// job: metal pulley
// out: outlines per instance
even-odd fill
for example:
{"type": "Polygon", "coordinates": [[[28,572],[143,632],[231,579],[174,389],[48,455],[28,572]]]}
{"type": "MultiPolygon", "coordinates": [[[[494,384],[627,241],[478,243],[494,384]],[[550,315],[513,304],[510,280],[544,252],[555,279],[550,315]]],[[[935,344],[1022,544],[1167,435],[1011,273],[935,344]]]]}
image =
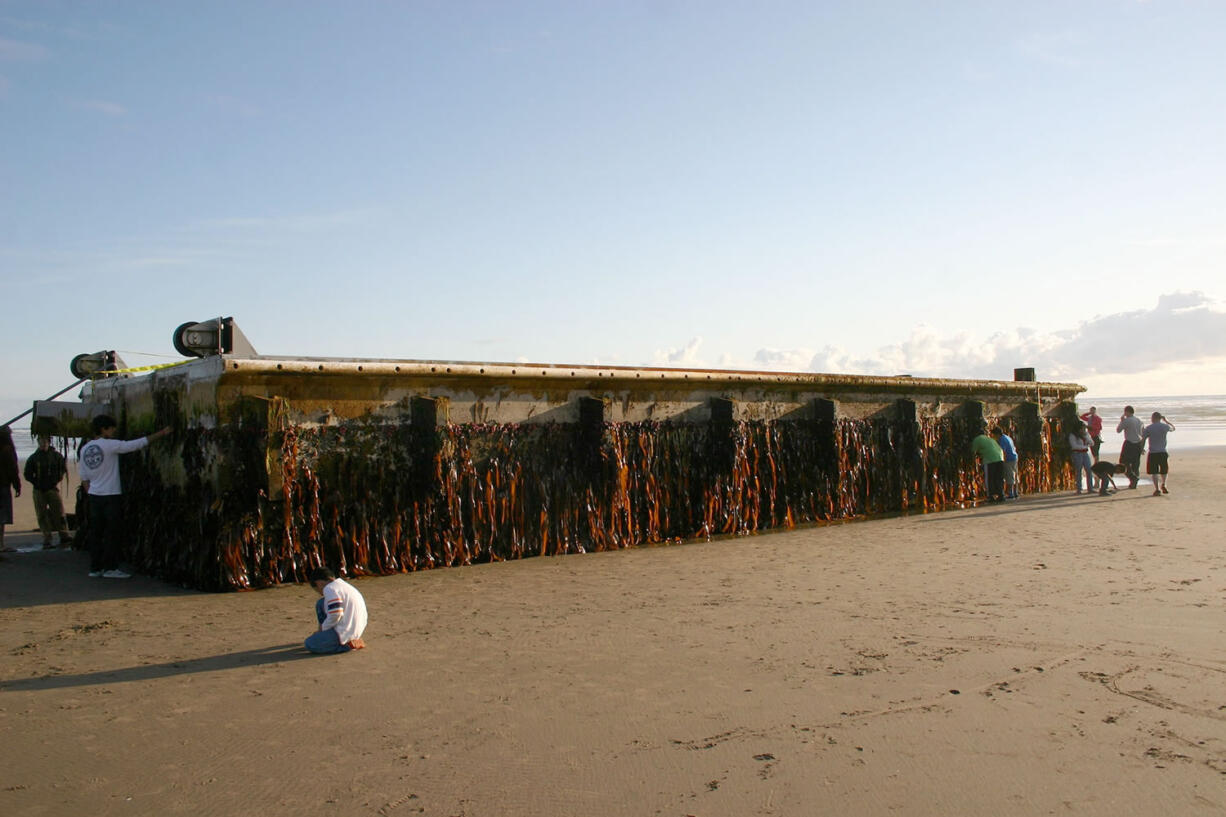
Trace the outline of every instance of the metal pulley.
{"type": "Polygon", "coordinates": [[[173,344],[176,351],[187,357],[206,357],[223,354],[231,354],[245,357],[256,356],[255,350],[231,317],[219,317],[208,321],[184,323],[175,330],[173,336],[173,344]]]}
{"type": "Polygon", "coordinates": [[[97,352],[77,355],[70,362],[70,370],[73,376],[81,380],[99,376],[109,376],[118,369],[126,368],[126,365],[114,350],[106,350],[97,352]]]}

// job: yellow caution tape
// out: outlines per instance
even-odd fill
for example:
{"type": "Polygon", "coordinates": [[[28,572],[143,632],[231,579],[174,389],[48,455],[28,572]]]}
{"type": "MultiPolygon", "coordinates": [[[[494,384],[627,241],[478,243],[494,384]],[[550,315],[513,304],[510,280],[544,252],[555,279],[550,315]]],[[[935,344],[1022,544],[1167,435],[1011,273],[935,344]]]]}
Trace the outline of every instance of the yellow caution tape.
{"type": "Polygon", "coordinates": [[[186,364],[198,359],[199,358],[194,358],[163,364],[157,364],[139,367],[131,367],[104,371],[95,373],[95,376],[107,376],[120,373],[134,373],[174,367],[186,364]]]}

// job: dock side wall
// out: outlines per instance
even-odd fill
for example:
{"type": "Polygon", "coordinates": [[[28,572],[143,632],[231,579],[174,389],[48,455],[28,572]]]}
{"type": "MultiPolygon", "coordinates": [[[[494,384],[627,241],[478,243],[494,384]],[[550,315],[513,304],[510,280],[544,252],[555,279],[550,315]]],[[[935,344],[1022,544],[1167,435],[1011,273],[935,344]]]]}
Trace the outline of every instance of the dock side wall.
{"type": "Polygon", "coordinates": [[[376,574],[732,535],[902,511],[936,511],[982,499],[982,473],[970,454],[969,441],[984,424],[1000,424],[1018,443],[1024,492],[1049,491],[1071,484],[1057,433],[1080,387],[1070,384],[940,380],[377,361],[237,360],[218,357],[142,377],[99,382],[86,397],[116,414],[124,437],[171,425],[175,434],[122,461],[132,562],[137,569],[204,590],[246,589],[303,580],[311,568],[324,563],[346,575],[376,574]]]}

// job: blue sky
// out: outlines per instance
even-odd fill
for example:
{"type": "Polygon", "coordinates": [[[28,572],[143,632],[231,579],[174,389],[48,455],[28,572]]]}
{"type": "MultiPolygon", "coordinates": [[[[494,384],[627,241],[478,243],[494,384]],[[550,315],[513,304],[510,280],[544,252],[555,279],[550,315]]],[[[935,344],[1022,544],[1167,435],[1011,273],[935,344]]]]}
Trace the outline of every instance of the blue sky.
{"type": "Polygon", "coordinates": [[[1226,3],[1107,0],[1048,2],[345,2],[0,2],[0,285],[5,296],[0,400],[20,406],[72,382],[67,363],[77,353],[116,348],[132,366],[175,357],[170,334],[181,322],[231,314],[262,354],[667,365],[1011,378],[1013,366],[1037,366],[1041,378],[1085,382],[1095,394],[1226,393],[1226,3]]]}

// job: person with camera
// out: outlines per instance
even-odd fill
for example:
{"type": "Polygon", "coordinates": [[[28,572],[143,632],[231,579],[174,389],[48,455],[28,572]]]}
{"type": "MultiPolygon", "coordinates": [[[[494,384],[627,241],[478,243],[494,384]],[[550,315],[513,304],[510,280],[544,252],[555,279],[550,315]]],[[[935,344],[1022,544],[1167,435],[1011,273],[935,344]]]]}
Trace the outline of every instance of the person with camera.
{"type": "Polygon", "coordinates": [[[1143,443],[1148,443],[1149,450],[1146,469],[1154,486],[1154,497],[1169,493],[1166,485],[1169,468],[1169,458],[1167,448],[1167,434],[1176,428],[1159,412],[1153,412],[1151,424],[1145,427],[1142,434],[1143,443]]]}

